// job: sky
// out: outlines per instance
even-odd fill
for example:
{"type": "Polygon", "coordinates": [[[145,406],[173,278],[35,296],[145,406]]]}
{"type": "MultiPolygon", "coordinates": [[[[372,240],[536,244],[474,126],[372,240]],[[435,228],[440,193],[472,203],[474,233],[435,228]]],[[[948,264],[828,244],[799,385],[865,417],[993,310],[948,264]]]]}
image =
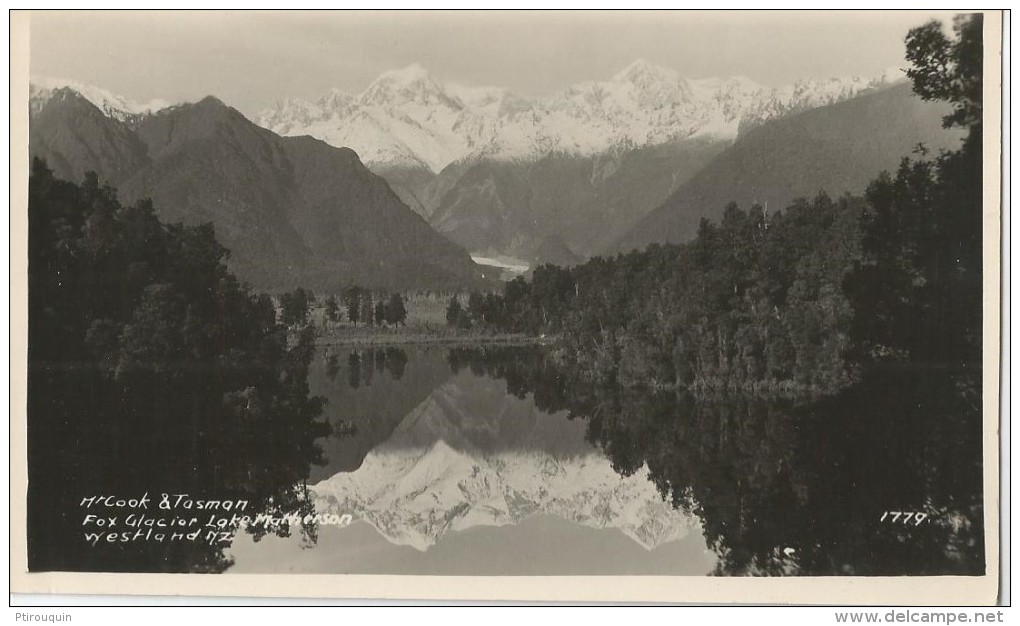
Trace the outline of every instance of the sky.
{"type": "Polygon", "coordinates": [[[907,30],[935,17],[949,24],[950,16],[931,12],[709,12],[373,12],[56,12],[33,12],[30,24],[30,74],[69,79],[99,86],[136,101],[194,101],[212,94],[250,116],[285,96],[315,100],[333,87],[358,94],[380,73],[418,62],[442,82],[501,86],[527,97],[545,96],[582,81],[607,79],[638,58],[676,70],[684,77],[745,76],[765,85],[777,86],[805,78],[878,74],[891,67],[903,67],[903,40],[907,30]]]}

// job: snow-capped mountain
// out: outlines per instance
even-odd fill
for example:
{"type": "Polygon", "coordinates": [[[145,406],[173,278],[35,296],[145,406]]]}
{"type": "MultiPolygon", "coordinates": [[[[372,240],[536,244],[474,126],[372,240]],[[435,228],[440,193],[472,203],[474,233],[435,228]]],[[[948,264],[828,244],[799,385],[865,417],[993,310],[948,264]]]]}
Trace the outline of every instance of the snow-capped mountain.
{"type": "Polygon", "coordinates": [[[314,103],[287,98],[258,115],[255,122],[280,134],[308,134],[334,145],[352,147],[370,167],[423,166],[436,173],[452,162],[472,158],[520,159],[531,160],[553,153],[592,155],[619,149],[631,149],[693,138],[734,139],[743,125],[755,125],[786,114],[848,99],[866,90],[885,86],[899,78],[895,70],[874,78],[835,78],[828,80],[804,80],[782,88],[766,88],[744,77],[688,80],[673,70],[638,60],[607,81],[582,82],[548,98],[526,99],[499,87],[471,87],[440,83],[418,64],[382,74],[360,94],[353,95],[333,90],[314,103]]]}
{"type": "Polygon", "coordinates": [[[125,122],[168,108],[171,104],[165,100],[155,99],[147,103],[139,103],[120,96],[102,88],[71,80],[47,77],[33,77],[30,82],[30,110],[34,113],[41,109],[57,90],[67,88],[76,92],[94,105],[109,117],[125,122]]]}
{"type": "MultiPolygon", "coordinates": [[[[616,528],[648,550],[700,530],[700,522],[666,504],[644,471],[622,478],[603,455],[587,445],[572,451],[561,444],[555,449],[526,443],[550,438],[545,429],[573,425],[563,417],[540,414],[531,403],[508,396],[502,386],[486,386],[483,380],[454,380],[439,388],[401,422],[389,441],[369,453],[357,471],[338,474],[311,487],[318,512],[349,514],[372,525],[391,542],[425,551],[447,533],[474,527],[513,525],[534,514],[554,515],[583,526],[602,529],[616,528]]],[[[583,444],[583,430],[576,433],[579,444],[583,444]]]]}
{"type": "Polygon", "coordinates": [[[599,529],[616,528],[648,550],[701,529],[697,521],[669,507],[643,472],[623,479],[612,468],[609,461],[597,453],[571,459],[556,459],[539,453],[505,452],[488,457],[455,450],[441,440],[426,450],[373,451],[355,473],[339,474],[311,488],[316,495],[316,510],[323,513],[349,514],[372,525],[391,542],[424,551],[436,543],[445,533],[480,526],[499,526],[515,524],[529,516],[541,513],[557,516],[581,525],[599,529]]]}
{"type": "MultiPolygon", "coordinates": [[[[942,103],[924,101],[913,94],[909,83],[902,84],[774,120],[744,133],[723,152],[681,185],[659,206],[636,222],[618,241],[602,252],[611,253],[642,249],[651,243],[687,241],[695,236],[702,219],[719,220],[729,201],[748,208],[754,204],[784,208],[797,197],[812,197],[822,189],[832,195],[863,192],[878,171],[893,171],[903,157],[921,143],[933,151],[954,149],[962,138],[959,132],[943,128],[941,121],[947,110],[942,103]]],[[[846,91],[834,84],[827,84],[824,92],[838,100],[846,91]]],[[[795,88],[789,93],[792,101],[806,97],[804,88],[795,88]]]]}
{"type": "MultiPolygon", "coordinates": [[[[314,102],[288,98],[257,116],[256,123],[283,136],[313,136],[333,146],[352,148],[373,173],[382,176],[401,202],[426,219],[432,227],[479,258],[519,258],[521,266],[544,262],[539,250],[548,237],[560,242],[559,263],[603,253],[710,163],[759,130],[815,112],[891,92],[893,83],[906,84],[899,69],[875,77],[804,80],[780,88],[764,87],[745,77],[688,79],[671,70],[639,60],[607,80],[580,83],[546,98],[524,98],[502,87],[442,83],[418,64],[382,74],[358,95],[333,89],[314,102]]],[[[161,101],[139,104],[95,87],[65,81],[37,80],[32,85],[32,112],[37,112],[57,94],[78,93],[111,119],[135,128],[167,104],[161,101]]],[[[875,111],[884,135],[903,134],[912,145],[929,140],[908,122],[889,129],[881,111],[875,111]]],[[[839,146],[814,143],[797,145],[806,163],[818,162],[839,146]],[[826,146],[824,155],[812,153],[818,145],[826,146]]],[[[841,174],[845,166],[825,170],[838,178],[830,184],[832,193],[856,190],[841,174]]],[[[740,184],[719,189],[724,195],[758,193],[764,188],[740,184]]],[[[686,209],[694,223],[717,206],[699,203],[686,209]]],[[[813,180],[802,175],[777,181],[785,190],[794,180],[813,180]]],[[[792,190],[773,199],[780,204],[791,197],[792,190]]],[[[753,172],[737,172],[744,183],[753,172]]],[[[900,158],[901,150],[886,156],[900,158]]],[[[853,145],[869,142],[854,138],[853,145]]]]}

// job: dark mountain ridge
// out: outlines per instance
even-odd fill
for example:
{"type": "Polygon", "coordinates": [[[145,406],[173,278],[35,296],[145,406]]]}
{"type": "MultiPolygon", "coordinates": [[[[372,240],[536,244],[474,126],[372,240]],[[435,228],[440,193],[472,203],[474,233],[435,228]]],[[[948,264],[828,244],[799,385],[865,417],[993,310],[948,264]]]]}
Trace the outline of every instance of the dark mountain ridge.
{"type": "Polygon", "coordinates": [[[814,196],[822,190],[834,198],[845,193],[861,193],[880,170],[894,170],[903,156],[908,155],[921,143],[934,152],[958,147],[963,133],[943,129],[941,121],[948,109],[944,104],[923,101],[912,93],[910,84],[904,83],[839,103],[814,109],[764,124],[745,133],[678,189],[660,206],[640,220],[629,232],[604,251],[610,253],[641,249],[652,243],[678,243],[693,239],[702,218],[718,220],[729,202],[735,202],[744,209],[756,203],[773,211],[784,209],[794,198],[814,196]]]}
{"type": "Polygon", "coordinates": [[[212,222],[220,240],[231,252],[229,264],[238,275],[260,289],[276,290],[302,286],[333,292],[351,284],[387,289],[460,287],[479,284],[481,273],[465,251],[434,231],[426,221],[403,204],[384,179],[366,169],[352,150],[334,147],[309,137],[281,137],[248,121],[242,114],[211,96],[192,104],[179,105],[126,123],[107,116],[72,89],[60,89],[32,114],[30,122],[30,155],[45,159],[58,177],[77,181],[90,169],[117,189],[125,203],[151,197],[161,220],[191,223],[212,222]]]}
{"type": "Polygon", "coordinates": [[[574,253],[584,257],[599,252],[665,199],[726,147],[727,142],[704,139],[687,139],[667,144],[623,150],[593,156],[553,153],[534,161],[479,159],[456,162],[448,166],[418,193],[430,222],[436,229],[473,252],[505,254],[535,262],[542,261],[539,248],[547,237],[560,239],[574,253]]]}

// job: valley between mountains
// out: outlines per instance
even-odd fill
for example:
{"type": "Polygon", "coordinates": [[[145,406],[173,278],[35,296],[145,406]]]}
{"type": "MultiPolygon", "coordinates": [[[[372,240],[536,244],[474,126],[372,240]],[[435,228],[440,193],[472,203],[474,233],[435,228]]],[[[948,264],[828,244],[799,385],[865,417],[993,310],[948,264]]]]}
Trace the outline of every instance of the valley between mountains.
{"type": "Polygon", "coordinates": [[[211,222],[230,253],[231,269],[260,289],[276,290],[297,284],[334,292],[351,283],[386,289],[479,287],[544,264],[573,265],[597,255],[610,255],[657,242],[682,242],[693,238],[701,218],[718,218],[730,200],[780,209],[797,197],[860,192],[877,169],[891,169],[919,143],[934,151],[956,145],[961,137],[940,127],[945,106],[924,102],[912,94],[899,69],[878,76],[808,80],[777,88],[761,86],[744,77],[689,80],[666,68],[638,60],[607,80],[579,83],[546,98],[524,98],[504,89],[442,83],[418,64],[382,74],[359,95],[333,90],[314,102],[287,97],[250,119],[212,96],[192,104],[136,103],[97,87],[51,79],[32,81],[30,152],[46,160],[58,176],[76,181],[92,170],[129,201],[150,197],[164,221],[211,222]]]}

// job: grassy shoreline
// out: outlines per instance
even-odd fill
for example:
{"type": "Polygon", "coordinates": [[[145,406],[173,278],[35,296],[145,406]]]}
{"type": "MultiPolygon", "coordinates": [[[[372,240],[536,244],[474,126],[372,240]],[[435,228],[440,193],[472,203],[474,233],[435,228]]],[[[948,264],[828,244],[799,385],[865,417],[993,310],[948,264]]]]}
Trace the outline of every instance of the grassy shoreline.
{"type": "Polygon", "coordinates": [[[456,344],[551,345],[555,339],[547,336],[534,336],[521,333],[499,333],[493,334],[428,327],[368,328],[341,327],[333,329],[318,329],[314,345],[321,346],[395,345],[436,344],[456,344]]]}

